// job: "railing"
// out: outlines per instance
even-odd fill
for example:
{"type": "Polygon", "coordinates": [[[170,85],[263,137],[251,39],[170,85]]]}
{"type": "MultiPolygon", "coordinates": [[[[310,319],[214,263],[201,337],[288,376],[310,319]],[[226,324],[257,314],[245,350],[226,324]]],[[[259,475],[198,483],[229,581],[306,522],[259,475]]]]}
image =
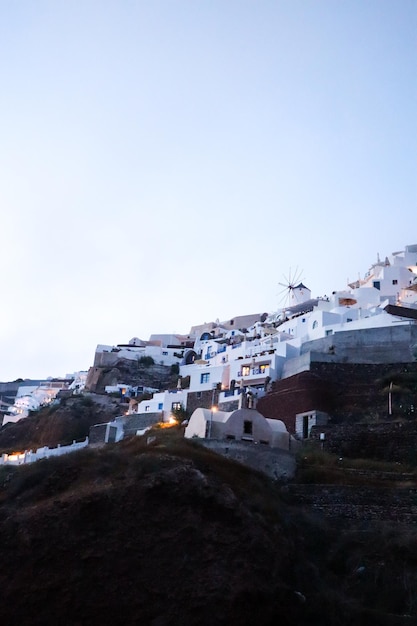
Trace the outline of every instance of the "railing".
{"type": "Polygon", "coordinates": [[[242,390],[239,388],[232,390],[226,390],[222,393],[224,393],[224,397],[231,397],[235,395],[240,395],[242,390]]]}
{"type": "Polygon", "coordinates": [[[242,377],[256,375],[268,375],[269,370],[269,366],[263,368],[260,367],[250,368],[250,371],[246,373],[242,373],[242,370],[238,371],[237,375],[238,377],[242,377]]]}
{"type": "Polygon", "coordinates": [[[38,449],[34,452],[31,450],[20,453],[12,454],[3,454],[0,459],[0,465],[19,465],[31,463],[41,459],[48,458],[52,456],[59,456],[76,451],[89,445],[89,439],[87,436],[85,440],[78,442],[74,441],[72,444],[65,446],[59,446],[56,448],[50,448],[46,446],[38,449]]]}

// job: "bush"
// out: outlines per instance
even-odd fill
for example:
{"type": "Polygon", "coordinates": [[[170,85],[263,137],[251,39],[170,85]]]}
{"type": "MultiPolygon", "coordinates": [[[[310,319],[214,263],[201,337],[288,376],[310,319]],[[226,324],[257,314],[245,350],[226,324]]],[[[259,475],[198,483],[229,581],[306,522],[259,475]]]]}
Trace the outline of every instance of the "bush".
{"type": "Polygon", "coordinates": [[[138,364],[143,367],[150,367],[155,364],[155,363],[154,359],[150,356],[143,356],[138,360],[138,364]]]}

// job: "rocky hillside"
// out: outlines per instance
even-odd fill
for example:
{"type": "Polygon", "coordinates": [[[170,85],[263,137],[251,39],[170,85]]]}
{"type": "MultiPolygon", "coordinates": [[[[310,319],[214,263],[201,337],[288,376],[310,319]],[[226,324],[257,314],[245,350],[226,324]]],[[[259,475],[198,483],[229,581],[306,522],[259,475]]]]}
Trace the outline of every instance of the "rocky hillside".
{"type": "Polygon", "coordinates": [[[0,429],[0,453],[33,449],[44,446],[55,447],[59,444],[66,445],[75,440],[83,439],[89,434],[89,430],[92,425],[109,421],[126,410],[126,406],[118,399],[92,394],[77,396],[60,400],[60,404],[44,408],[30,416],[15,423],[8,423],[0,429]]]}
{"type": "Polygon", "coordinates": [[[118,359],[115,363],[110,366],[96,365],[90,368],[87,375],[86,388],[89,391],[101,394],[105,392],[105,387],[121,383],[135,386],[140,385],[153,388],[160,389],[176,388],[178,376],[176,369],[169,366],[152,363],[150,363],[145,359],[141,361],[135,361],[124,359],[118,359]]]}
{"type": "Polygon", "coordinates": [[[348,529],[333,519],[331,523],[281,499],[282,486],[184,439],[181,429],[154,429],[151,439],[137,437],[115,444],[17,468],[3,467],[0,472],[0,537],[2,552],[0,618],[25,624],[148,624],[153,626],[214,625],[347,626],[351,624],[373,626],[416,624],[417,617],[417,534],[413,528],[350,522],[348,529]],[[378,564],[378,572],[371,569],[371,564],[378,564]]]}

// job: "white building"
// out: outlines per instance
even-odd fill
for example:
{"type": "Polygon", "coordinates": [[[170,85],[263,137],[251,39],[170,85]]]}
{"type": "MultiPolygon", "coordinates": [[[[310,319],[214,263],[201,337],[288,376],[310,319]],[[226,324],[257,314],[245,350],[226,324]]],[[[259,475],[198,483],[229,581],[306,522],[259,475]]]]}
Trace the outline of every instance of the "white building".
{"type": "Polygon", "coordinates": [[[168,422],[174,415],[176,411],[185,410],[186,406],[188,390],[178,390],[165,391],[154,393],[151,399],[142,401],[138,404],[135,412],[139,414],[154,414],[158,413],[161,417],[160,421],[168,422]]]}

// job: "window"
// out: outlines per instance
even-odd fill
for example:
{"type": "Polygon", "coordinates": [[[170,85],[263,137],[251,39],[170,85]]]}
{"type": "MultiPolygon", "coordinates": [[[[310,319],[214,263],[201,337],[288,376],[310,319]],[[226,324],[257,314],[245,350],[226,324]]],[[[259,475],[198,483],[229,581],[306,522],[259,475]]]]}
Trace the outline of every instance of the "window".
{"type": "Polygon", "coordinates": [[[201,392],[197,392],[196,397],[198,398],[196,399],[201,399],[202,395],[202,394],[201,392]]]}
{"type": "Polygon", "coordinates": [[[373,281],[373,285],[375,289],[376,287],[376,289],[380,290],[380,281],[373,281]]]}
{"type": "Polygon", "coordinates": [[[259,367],[260,373],[263,374],[264,374],[269,366],[270,365],[265,364],[261,364],[259,367]]]}
{"type": "Polygon", "coordinates": [[[167,356],[168,354],[168,352],[167,351],[163,351],[162,354],[163,356],[167,356]]]}
{"type": "Polygon", "coordinates": [[[397,285],[398,284],[398,280],[397,279],[393,279],[392,282],[393,285],[397,285]]]}
{"type": "Polygon", "coordinates": [[[210,373],[202,373],[200,377],[200,384],[204,384],[209,382],[210,378],[210,373]]]}
{"type": "Polygon", "coordinates": [[[146,405],[145,408],[145,412],[149,412],[150,410],[150,405],[146,405]]]}
{"type": "Polygon", "coordinates": [[[312,328],[314,329],[318,327],[318,322],[316,319],[313,323],[312,328]]]}
{"type": "Polygon", "coordinates": [[[347,317],[346,322],[352,322],[352,318],[348,318],[347,317]]]}
{"type": "Polygon", "coordinates": [[[181,402],[173,402],[172,405],[172,411],[177,411],[181,410],[182,407],[181,402]]]}
{"type": "Polygon", "coordinates": [[[245,435],[252,435],[253,427],[252,429],[253,425],[252,421],[248,420],[245,420],[243,426],[243,431],[245,435]]]}
{"type": "Polygon", "coordinates": [[[163,403],[158,403],[158,410],[162,410],[163,408],[163,403]]]}
{"type": "Polygon", "coordinates": [[[250,373],[250,366],[242,366],[242,376],[248,376],[250,373]]]}

